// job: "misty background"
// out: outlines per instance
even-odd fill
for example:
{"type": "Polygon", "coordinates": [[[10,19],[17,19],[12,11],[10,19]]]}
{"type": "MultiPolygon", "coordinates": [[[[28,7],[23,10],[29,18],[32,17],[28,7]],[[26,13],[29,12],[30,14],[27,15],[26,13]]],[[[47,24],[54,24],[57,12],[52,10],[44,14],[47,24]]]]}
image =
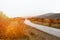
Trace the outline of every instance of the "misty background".
{"type": "Polygon", "coordinates": [[[16,16],[23,17],[32,16],[41,15],[47,13],[60,13],[60,0],[0,0],[0,11],[3,11],[7,16],[12,17],[18,17],[16,16]]]}

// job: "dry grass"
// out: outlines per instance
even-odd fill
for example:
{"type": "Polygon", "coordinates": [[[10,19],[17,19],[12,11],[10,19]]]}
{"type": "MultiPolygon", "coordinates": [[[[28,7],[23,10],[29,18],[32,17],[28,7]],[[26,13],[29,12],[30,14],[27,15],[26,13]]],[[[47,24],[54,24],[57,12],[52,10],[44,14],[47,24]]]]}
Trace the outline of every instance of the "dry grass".
{"type": "Polygon", "coordinates": [[[41,31],[31,27],[32,26],[29,26],[25,24],[24,25],[24,20],[26,19],[22,18],[17,18],[19,17],[15,18],[9,18],[3,15],[0,17],[0,40],[60,40],[60,38],[54,36],[41,31]]]}

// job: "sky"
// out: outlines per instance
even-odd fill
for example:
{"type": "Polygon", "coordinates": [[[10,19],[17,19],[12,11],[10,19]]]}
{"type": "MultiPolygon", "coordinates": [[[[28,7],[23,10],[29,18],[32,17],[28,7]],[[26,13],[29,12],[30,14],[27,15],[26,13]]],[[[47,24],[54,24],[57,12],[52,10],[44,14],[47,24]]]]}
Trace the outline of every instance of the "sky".
{"type": "Polygon", "coordinates": [[[16,16],[21,17],[25,17],[32,16],[41,15],[47,13],[60,13],[60,0],[0,0],[0,11],[3,11],[7,16],[12,17],[18,17],[16,16]]]}

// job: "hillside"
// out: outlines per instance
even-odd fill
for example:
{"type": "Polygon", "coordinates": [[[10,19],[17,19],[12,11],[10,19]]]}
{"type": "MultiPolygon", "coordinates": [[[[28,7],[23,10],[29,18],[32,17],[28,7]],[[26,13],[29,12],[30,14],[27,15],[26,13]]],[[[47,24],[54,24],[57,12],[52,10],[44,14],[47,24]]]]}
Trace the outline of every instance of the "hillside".
{"type": "Polygon", "coordinates": [[[60,29],[60,13],[48,13],[46,14],[37,16],[29,18],[26,18],[29,20],[34,23],[47,26],[51,27],[58,28],[60,29]]]}

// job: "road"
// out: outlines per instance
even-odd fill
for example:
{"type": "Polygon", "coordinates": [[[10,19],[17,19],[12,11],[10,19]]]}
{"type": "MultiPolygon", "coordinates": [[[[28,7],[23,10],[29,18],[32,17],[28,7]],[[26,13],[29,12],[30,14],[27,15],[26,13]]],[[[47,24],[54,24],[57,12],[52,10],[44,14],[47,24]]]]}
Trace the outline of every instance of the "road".
{"type": "Polygon", "coordinates": [[[26,19],[24,23],[30,26],[42,31],[55,36],[60,38],[60,29],[52,28],[53,27],[44,26],[36,24],[33,23],[26,19]]]}

